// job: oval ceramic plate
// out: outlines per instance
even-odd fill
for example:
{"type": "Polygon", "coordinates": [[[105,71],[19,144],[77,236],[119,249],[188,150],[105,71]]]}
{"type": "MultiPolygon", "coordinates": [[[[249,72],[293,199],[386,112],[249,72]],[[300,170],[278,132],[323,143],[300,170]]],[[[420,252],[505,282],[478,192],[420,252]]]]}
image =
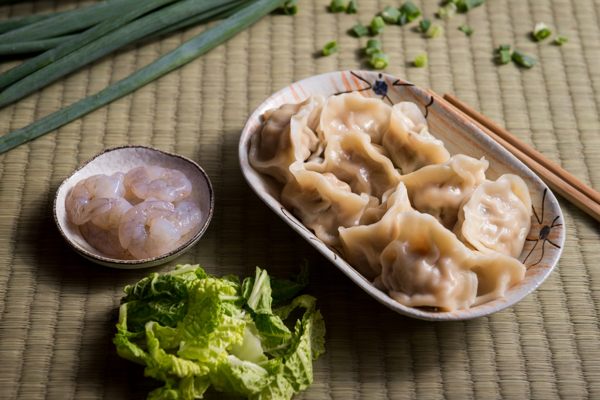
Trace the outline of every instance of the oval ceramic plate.
{"type": "Polygon", "coordinates": [[[123,269],[132,269],[145,268],[163,264],[174,259],[192,247],[201,237],[206,230],[212,217],[214,206],[214,196],[211,183],[205,171],[195,162],[182,156],[143,146],[124,146],[105,150],[85,163],[63,182],[57,191],[54,203],[54,215],[56,223],[60,232],[67,242],[77,253],[94,262],[105,266],[123,269]],[[80,181],[93,175],[100,174],[112,175],[117,172],[126,172],[141,165],[153,165],[168,168],[176,169],[184,173],[191,182],[193,189],[190,197],[199,205],[202,215],[202,221],[198,231],[189,233],[181,239],[177,248],[163,255],[147,259],[129,260],[124,260],[107,257],[86,242],[80,232],[79,228],[68,220],[66,213],[65,200],[71,188],[80,181]]]}
{"type": "Polygon", "coordinates": [[[324,255],[356,284],[381,303],[400,314],[427,320],[463,320],[487,315],[515,304],[540,285],[556,265],[561,254],[565,238],[565,230],[562,212],[554,195],[537,175],[510,153],[487,136],[475,125],[464,117],[440,97],[403,80],[388,75],[370,71],[343,71],[329,73],[308,78],[293,84],[275,93],[260,105],[249,118],[241,135],[239,146],[239,155],[242,171],[249,184],[262,200],[281,218],[324,255]],[[367,97],[377,97],[390,104],[408,100],[419,105],[428,122],[430,132],[443,141],[451,154],[462,153],[477,158],[485,157],[491,164],[485,175],[493,180],[505,173],[517,174],[525,180],[530,190],[534,212],[531,229],[523,251],[519,258],[527,267],[526,276],[522,282],[508,290],[505,297],[469,309],[450,312],[437,312],[424,309],[408,307],[396,302],[361,275],[332,249],[322,242],[286,209],[279,203],[279,189],[249,166],[248,155],[250,137],[261,127],[261,115],[266,111],[287,103],[297,103],[312,95],[328,96],[357,91],[367,97]]]}

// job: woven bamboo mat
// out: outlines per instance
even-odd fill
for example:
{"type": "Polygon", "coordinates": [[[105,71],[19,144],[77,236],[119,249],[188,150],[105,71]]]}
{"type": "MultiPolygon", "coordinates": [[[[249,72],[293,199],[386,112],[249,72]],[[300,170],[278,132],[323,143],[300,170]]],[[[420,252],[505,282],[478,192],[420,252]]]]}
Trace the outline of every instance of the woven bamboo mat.
{"type": "MultiPolygon", "coordinates": [[[[177,260],[182,263],[201,263],[212,273],[248,273],[258,264],[284,276],[305,256],[313,262],[310,292],[317,296],[327,324],[327,352],[316,364],[314,386],[300,398],[311,399],[497,399],[600,398],[600,227],[563,200],[568,236],[560,266],[539,289],[516,306],[487,318],[457,323],[428,323],[397,316],[367,296],[286,227],[252,194],[240,174],[236,153],[239,134],[249,112],[273,91],[293,81],[319,72],[361,68],[358,40],[345,34],[357,18],[365,22],[385,6],[399,1],[359,1],[359,16],[327,14],[325,0],[300,0],[301,12],[295,17],[271,16],[202,58],[130,95],[42,138],[0,156],[0,399],[139,399],[154,385],[142,376],[142,369],[116,357],[111,341],[122,287],[150,271],[119,271],[96,266],[75,255],[63,243],[51,219],[51,198],[60,183],[77,165],[108,146],[143,143],[196,159],[211,177],[216,190],[217,212],[207,233],[194,250],[177,260]],[[337,39],[341,52],[329,58],[314,58],[313,53],[331,39],[337,39]]],[[[447,21],[445,37],[427,41],[409,28],[389,27],[383,35],[384,48],[391,58],[390,72],[441,93],[451,92],[499,122],[596,188],[600,188],[600,0],[490,0],[482,7],[447,21]],[[538,57],[540,64],[526,72],[511,65],[499,67],[492,64],[492,49],[507,42],[538,57]],[[532,43],[527,35],[536,21],[544,21],[570,38],[564,47],[532,43]],[[411,69],[408,62],[423,50],[429,54],[429,68],[411,69]],[[476,30],[470,39],[456,29],[464,20],[476,30]]],[[[123,50],[0,112],[0,133],[15,129],[120,79],[200,31],[196,29],[123,50]]],[[[0,18],[72,6],[76,2],[38,1],[0,7],[0,18]]],[[[414,1],[431,17],[437,8],[437,0],[414,1]]]]}

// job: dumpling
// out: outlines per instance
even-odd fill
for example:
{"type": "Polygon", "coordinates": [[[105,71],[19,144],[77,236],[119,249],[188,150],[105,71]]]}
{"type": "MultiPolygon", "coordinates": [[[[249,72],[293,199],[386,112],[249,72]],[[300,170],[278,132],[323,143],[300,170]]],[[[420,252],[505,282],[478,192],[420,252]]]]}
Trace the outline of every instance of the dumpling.
{"type": "Polygon", "coordinates": [[[346,228],[340,228],[339,232],[342,251],[345,259],[362,274],[370,280],[381,274],[380,254],[393,238],[398,235],[398,231],[401,227],[397,221],[402,212],[412,209],[408,197],[404,184],[400,183],[395,190],[388,193],[386,199],[381,206],[368,209],[365,213],[372,212],[370,219],[374,219],[378,221],[365,226],[364,215],[362,225],[346,228]],[[384,214],[379,217],[379,213],[384,214]]]}
{"type": "Polygon", "coordinates": [[[274,110],[267,111],[263,116],[264,122],[261,130],[252,137],[249,152],[249,162],[257,171],[271,176],[281,183],[286,183],[290,178],[289,166],[296,161],[305,161],[314,153],[319,151],[320,141],[315,131],[318,127],[319,118],[324,100],[321,96],[307,98],[303,103],[293,104],[286,104],[274,110]]]}
{"type": "Polygon", "coordinates": [[[510,174],[506,174],[494,181],[486,181],[478,187],[460,209],[458,222],[455,231],[464,242],[483,252],[495,251],[514,257],[518,257],[522,251],[526,237],[530,230],[532,211],[530,194],[525,183],[520,177],[510,174]]]}
{"type": "Polygon", "coordinates": [[[485,172],[490,164],[483,158],[479,160],[462,154],[453,155],[446,163],[427,166],[401,177],[400,181],[405,183],[412,206],[419,211],[433,215],[448,229],[452,229],[457,222],[459,208],[464,199],[468,198],[471,194],[485,179],[485,172]]]}
{"type": "Polygon", "coordinates": [[[334,246],[338,243],[338,227],[346,227],[353,226],[358,224],[365,209],[378,200],[365,194],[358,195],[352,192],[350,186],[330,173],[322,173],[306,170],[300,162],[296,162],[290,168],[294,178],[288,182],[283,189],[281,197],[282,204],[296,214],[304,225],[315,232],[315,235],[325,243],[334,246]]]}
{"type": "Polygon", "coordinates": [[[388,152],[393,163],[401,170],[403,174],[407,174],[427,165],[446,162],[451,156],[444,146],[443,142],[430,134],[427,125],[427,121],[416,104],[411,102],[402,102],[393,106],[391,116],[389,128],[382,138],[382,144],[388,152]]]}
{"type": "Polygon", "coordinates": [[[442,311],[450,311],[467,308],[503,296],[506,290],[524,278],[525,268],[518,260],[498,253],[488,254],[470,250],[432,216],[409,210],[401,213],[394,220],[399,226],[394,237],[380,254],[381,275],[375,279],[375,284],[388,292],[390,296],[400,303],[412,307],[434,307],[442,311]]]}
{"type": "Polygon", "coordinates": [[[372,143],[381,144],[381,140],[384,133],[388,129],[390,121],[391,107],[380,100],[375,98],[366,98],[356,92],[329,97],[322,111],[320,121],[320,129],[323,133],[325,141],[328,141],[331,135],[337,135],[346,133],[350,131],[356,131],[365,133],[370,135],[372,143]]]}
{"type": "Polygon", "coordinates": [[[380,198],[387,191],[394,188],[400,179],[400,175],[386,155],[384,150],[379,146],[371,144],[371,139],[367,134],[356,131],[348,131],[342,134],[330,135],[324,153],[324,160],[319,163],[314,161],[306,163],[306,168],[319,172],[332,172],[336,177],[349,184],[353,192],[359,194],[364,193],[380,198]]]}

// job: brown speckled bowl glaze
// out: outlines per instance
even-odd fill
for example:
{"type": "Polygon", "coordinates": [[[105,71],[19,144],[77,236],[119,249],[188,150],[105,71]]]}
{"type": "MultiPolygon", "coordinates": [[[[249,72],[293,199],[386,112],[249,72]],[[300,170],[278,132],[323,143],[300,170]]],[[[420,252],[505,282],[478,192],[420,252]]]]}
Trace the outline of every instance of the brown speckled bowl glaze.
{"type": "Polygon", "coordinates": [[[206,230],[212,217],[214,206],[214,195],[212,185],[207,174],[197,163],[185,157],[144,146],[124,146],[107,149],[87,161],[62,182],[56,193],[53,210],[56,223],[59,231],[70,247],[83,257],[100,265],[123,269],[134,269],[152,267],[171,261],[191,248],[202,236],[206,230]],[[82,180],[97,174],[105,174],[109,175],[119,172],[126,172],[140,165],[154,165],[168,168],[177,169],[184,173],[192,183],[193,188],[191,198],[199,205],[202,215],[202,220],[199,230],[190,233],[182,238],[177,248],[165,254],[152,258],[132,260],[124,260],[108,257],[87,243],[81,234],[78,227],[70,222],[67,217],[65,205],[66,198],[72,187],[82,180]]]}
{"type": "Polygon", "coordinates": [[[242,171],[250,186],[269,207],[293,229],[318,250],[355,283],[382,304],[401,314],[425,320],[464,320],[488,315],[512,306],[538,287],[548,276],[556,265],[561,255],[565,240],[565,228],[562,212],[555,196],[538,176],[514,156],[486,135],[472,122],[464,117],[437,94],[392,76],[372,71],[339,71],[311,77],[292,84],[275,93],[263,102],[251,115],[242,132],[239,144],[239,157],[242,171]],[[493,180],[505,173],[517,174],[524,179],[530,190],[534,212],[531,229],[519,260],[526,265],[527,271],[524,280],[507,291],[506,296],[469,309],[450,312],[437,312],[419,308],[408,307],[396,302],[361,275],[337,253],[322,242],[287,210],[280,204],[278,189],[250,166],[248,159],[250,138],[261,127],[261,115],[266,111],[286,103],[297,103],[312,95],[328,96],[357,91],[367,97],[378,97],[391,104],[403,101],[410,101],[419,105],[428,122],[430,132],[443,141],[451,154],[462,153],[477,158],[484,156],[491,164],[485,175],[493,180]]]}

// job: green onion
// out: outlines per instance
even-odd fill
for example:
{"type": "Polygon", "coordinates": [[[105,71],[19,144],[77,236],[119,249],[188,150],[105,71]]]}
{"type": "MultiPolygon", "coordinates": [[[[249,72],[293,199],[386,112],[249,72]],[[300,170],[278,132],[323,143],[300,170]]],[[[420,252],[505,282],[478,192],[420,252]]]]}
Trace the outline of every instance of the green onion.
{"type": "Polygon", "coordinates": [[[446,20],[451,18],[455,15],[457,11],[457,7],[456,4],[452,3],[448,3],[444,6],[439,8],[436,14],[438,18],[446,20]]]}
{"type": "Polygon", "coordinates": [[[436,24],[432,24],[428,30],[427,29],[426,36],[429,38],[436,38],[442,36],[444,32],[444,30],[442,26],[436,24]]]}
{"type": "Polygon", "coordinates": [[[428,57],[426,53],[422,53],[422,54],[417,55],[413,61],[413,65],[418,68],[422,68],[427,67],[428,63],[428,57]]]}
{"type": "Polygon", "coordinates": [[[78,35],[73,39],[61,44],[57,47],[26,61],[14,68],[0,75],[0,89],[2,89],[42,68],[92,42],[117,29],[127,24],[138,17],[177,0],[146,0],[139,5],[132,3],[122,8],[122,15],[106,20],[78,35]]]}
{"type": "Polygon", "coordinates": [[[381,16],[375,16],[372,20],[370,26],[371,33],[372,35],[376,35],[382,32],[385,26],[385,22],[381,16]]]}
{"type": "MultiPolygon", "coordinates": [[[[200,2],[196,0],[183,0],[137,19],[93,41],[34,72],[3,90],[0,94],[0,107],[4,106],[18,100],[91,62],[108,54],[117,49],[149,35],[159,32],[194,16],[209,12],[216,7],[223,5],[224,0],[205,0],[200,2]]],[[[0,87],[3,87],[12,75],[11,70],[4,74],[0,75],[0,87]],[[5,74],[10,74],[7,79],[5,74]]]]}
{"type": "Polygon", "coordinates": [[[382,52],[382,48],[381,43],[379,40],[375,39],[370,39],[367,41],[367,45],[364,51],[367,55],[371,55],[375,53],[382,52]]]}
{"type": "Polygon", "coordinates": [[[458,29],[459,30],[465,34],[467,36],[471,36],[474,32],[473,28],[465,24],[461,25],[458,29]]]}
{"type": "MultiPolygon", "coordinates": [[[[3,33],[17,29],[48,18],[55,16],[59,13],[49,13],[47,14],[37,14],[20,17],[11,18],[0,22],[0,33],[3,33]]],[[[60,12],[61,13],[65,12],[60,12]]]]}
{"type": "Polygon", "coordinates": [[[537,60],[533,57],[517,50],[514,50],[512,54],[512,60],[518,65],[525,68],[530,68],[534,66],[537,62],[537,60]]]}
{"type": "Polygon", "coordinates": [[[325,45],[322,49],[322,55],[324,56],[328,56],[338,51],[337,41],[334,40],[327,43],[325,45]]]}
{"type": "Polygon", "coordinates": [[[389,6],[388,6],[381,12],[381,16],[386,23],[391,24],[397,24],[400,16],[400,12],[397,8],[389,6]]]}
{"type": "Polygon", "coordinates": [[[428,19],[422,19],[419,23],[419,28],[420,32],[425,33],[428,31],[431,26],[431,21],[428,19]]]}
{"type": "Polygon", "coordinates": [[[350,0],[346,8],[346,13],[349,14],[356,14],[358,10],[356,0],[350,0]]]}
{"type": "Polygon", "coordinates": [[[389,60],[387,55],[381,52],[376,52],[371,55],[371,57],[369,61],[370,65],[375,69],[383,69],[387,67],[389,63],[389,60]]]}
{"type": "Polygon", "coordinates": [[[549,37],[552,33],[551,31],[545,23],[541,22],[535,25],[533,30],[532,33],[532,37],[537,41],[541,41],[549,37]]]}
{"type": "Polygon", "coordinates": [[[459,11],[463,13],[467,12],[473,8],[477,7],[481,5],[486,1],[484,0],[453,0],[455,1],[451,1],[457,6],[458,11],[459,11]]]}
{"type": "Polygon", "coordinates": [[[123,7],[131,8],[132,4],[131,0],[112,0],[107,2],[103,2],[61,13],[55,13],[54,15],[39,21],[4,33],[0,35],[0,43],[21,42],[51,38],[73,32],[88,28],[104,20],[118,17],[122,12],[123,7]]]}
{"type": "Polygon", "coordinates": [[[346,5],[344,0],[332,0],[329,6],[329,11],[333,13],[345,12],[346,10],[346,5]]]}
{"type": "Polygon", "coordinates": [[[357,37],[363,37],[368,35],[369,33],[369,29],[360,23],[354,25],[351,29],[352,34],[357,37]]]}
{"type": "Polygon", "coordinates": [[[251,3],[225,20],[210,28],[185,43],[129,76],[97,93],[68,106],[41,119],[28,126],[6,134],[0,137],[0,153],[5,152],[21,144],[45,134],[134,91],[152,81],[186,64],[224,42],[253,24],[266,15],[282,5],[283,0],[259,0],[251,3]]]}
{"type": "Polygon", "coordinates": [[[500,45],[496,50],[496,62],[499,64],[508,64],[511,60],[512,54],[512,50],[510,45],[500,45]]]}
{"type": "Polygon", "coordinates": [[[282,4],[284,5],[277,10],[276,11],[278,12],[287,15],[296,15],[298,11],[298,9],[297,0],[289,0],[282,4]]]}
{"type": "Polygon", "coordinates": [[[569,41],[567,37],[562,35],[559,35],[553,39],[553,44],[560,46],[561,46],[569,41]]]}
{"type": "Polygon", "coordinates": [[[397,22],[401,25],[403,25],[413,21],[421,16],[421,12],[419,8],[413,3],[409,0],[404,3],[400,8],[400,16],[397,22]]]}
{"type": "Polygon", "coordinates": [[[0,55],[9,55],[26,54],[43,52],[54,48],[78,36],[79,35],[66,35],[55,38],[22,42],[18,42],[6,44],[0,44],[0,55]]]}

